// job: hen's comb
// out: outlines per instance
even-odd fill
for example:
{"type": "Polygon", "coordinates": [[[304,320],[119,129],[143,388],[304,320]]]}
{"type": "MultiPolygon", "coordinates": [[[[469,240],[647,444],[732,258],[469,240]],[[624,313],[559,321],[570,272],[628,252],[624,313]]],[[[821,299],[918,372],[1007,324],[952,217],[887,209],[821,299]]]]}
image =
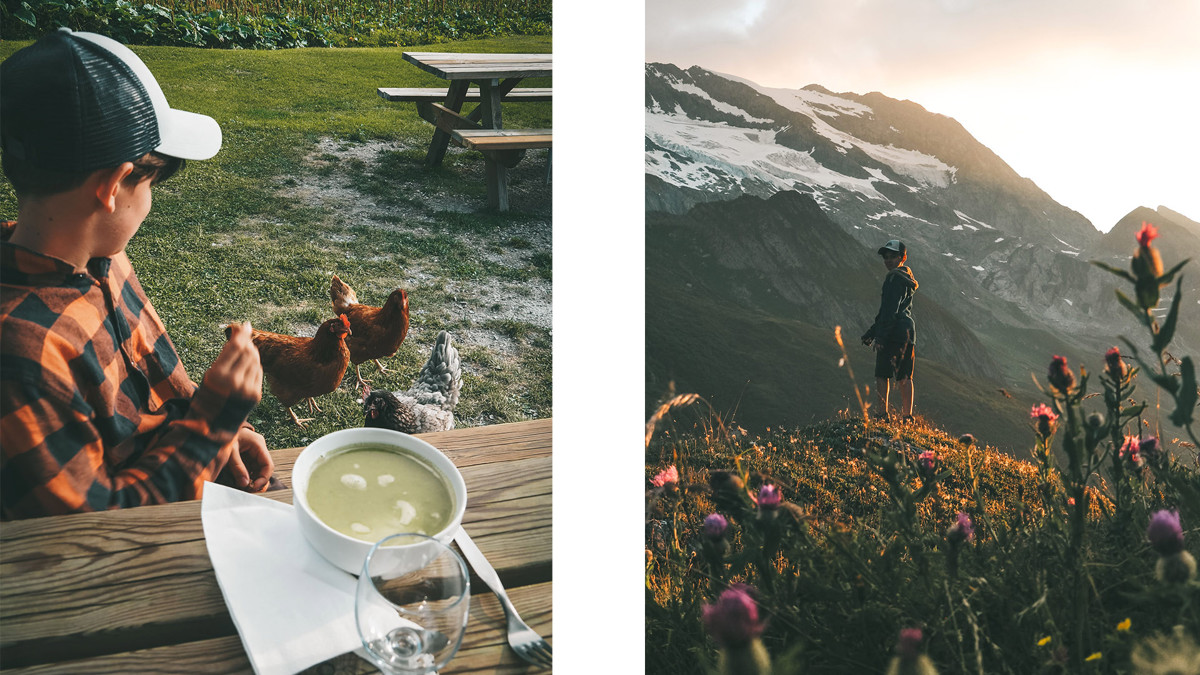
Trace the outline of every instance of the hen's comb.
{"type": "Polygon", "coordinates": [[[345,314],[340,314],[339,316],[345,328],[348,330],[350,329],[350,324],[345,314]]]}

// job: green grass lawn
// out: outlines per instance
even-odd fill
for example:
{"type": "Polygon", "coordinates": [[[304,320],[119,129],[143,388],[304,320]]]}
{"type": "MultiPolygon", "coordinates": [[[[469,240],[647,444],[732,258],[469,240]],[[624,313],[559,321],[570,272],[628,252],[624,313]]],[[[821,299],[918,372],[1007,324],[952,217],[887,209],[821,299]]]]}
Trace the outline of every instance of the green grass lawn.
{"type": "MultiPolygon", "coordinates": [[[[545,153],[532,153],[513,173],[514,210],[504,214],[488,213],[481,155],[452,149],[442,167],[429,171],[421,165],[432,128],[417,116],[413,105],[384,102],[374,91],[381,86],[446,86],[445,82],[401,60],[401,48],[235,51],[164,47],[132,47],[156,75],[172,107],[214,116],[224,130],[223,150],[212,160],[193,163],[155,190],[151,213],[127,249],[142,283],[164,321],[193,380],[199,380],[222,346],[224,324],[245,319],[264,330],[309,335],[331,314],[329,280],[334,273],[354,287],[363,303],[379,305],[397,285],[409,290],[413,330],[382,376],[368,362],[362,372],[377,388],[404,389],[410,385],[441,328],[451,332],[463,358],[465,388],[456,414],[460,427],[541,418],[551,415],[550,254],[550,191],[545,182],[545,153]]],[[[317,400],[324,410],[306,430],[297,428],[268,390],[250,419],[273,448],[297,446],[334,430],[363,424],[352,366],[341,388],[317,400]]],[[[419,47],[412,51],[501,52],[550,52],[550,36],[493,39],[419,47]]],[[[508,127],[551,127],[550,103],[524,103],[504,108],[508,127]]],[[[17,202],[8,181],[0,181],[0,218],[16,218],[17,202]]],[[[30,43],[0,42],[0,59],[30,43]]],[[[549,78],[524,82],[529,86],[550,86],[549,78]]]]}

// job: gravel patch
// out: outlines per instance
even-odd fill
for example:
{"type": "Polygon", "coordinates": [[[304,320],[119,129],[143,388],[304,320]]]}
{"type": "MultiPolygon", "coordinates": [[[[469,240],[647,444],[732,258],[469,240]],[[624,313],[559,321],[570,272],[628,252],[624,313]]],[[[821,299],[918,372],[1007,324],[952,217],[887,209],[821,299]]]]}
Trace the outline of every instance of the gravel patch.
{"type": "MultiPolygon", "coordinates": [[[[381,199],[356,187],[356,178],[375,171],[388,156],[397,152],[424,150],[425,145],[405,146],[392,141],[351,142],[322,137],[306,157],[303,171],[278,181],[279,194],[322,215],[329,232],[324,238],[331,244],[350,244],[356,236],[342,228],[364,225],[378,230],[422,236],[449,231],[439,226],[447,214],[487,213],[486,196],[466,195],[415,170],[398,177],[393,191],[403,199],[381,199]]],[[[440,311],[457,320],[465,320],[469,329],[451,331],[458,347],[483,347],[504,363],[513,363],[523,347],[506,334],[487,327],[490,321],[519,321],[550,332],[552,324],[552,283],[542,277],[519,282],[494,277],[465,280],[443,278],[436,259],[409,261],[403,271],[403,285],[413,290],[425,283],[440,283],[451,300],[441,307],[424,306],[426,311],[440,311]]],[[[522,215],[495,233],[453,232],[452,236],[493,264],[514,269],[527,268],[532,257],[552,253],[551,186],[545,180],[548,159],[545,151],[532,151],[510,174],[510,201],[513,213],[522,215]]],[[[450,164],[456,180],[484,185],[484,160],[477,155],[450,164]]],[[[296,325],[297,334],[312,333],[315,327],[296,325]]],[[[424,343],[433,339],[414,328],[414,336],[424,343]]],[[[447,159],[465,151],[450,147],[447,159]]],[[[376,256],[374,260],[385,261],[388,256],[376,256]]]]}

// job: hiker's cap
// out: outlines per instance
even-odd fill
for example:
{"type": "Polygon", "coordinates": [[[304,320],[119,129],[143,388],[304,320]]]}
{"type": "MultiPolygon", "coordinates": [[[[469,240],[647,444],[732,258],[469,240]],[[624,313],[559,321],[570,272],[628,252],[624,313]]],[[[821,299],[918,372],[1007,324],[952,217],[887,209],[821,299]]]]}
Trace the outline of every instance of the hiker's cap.
{"type": "Polygon", "coordinates": [[[0,67],[0,143],[5,153],[43,169],[64,172],[86,172],[120,165],[153,151],[181,159],[202,160],[216,155],[223,139],[219,125],[210,117],[171,108],[150,69],[129,48],[105,36],[61,28],[7,58],[0,67]]]}
{"type": "Polygon", "coordinates": [[[877,254],[882,256],[886,253],[884,251],[896,253],[903,255],[906,253],[906,247],[900,240],[891,240],[877,250],[877,254]]]}

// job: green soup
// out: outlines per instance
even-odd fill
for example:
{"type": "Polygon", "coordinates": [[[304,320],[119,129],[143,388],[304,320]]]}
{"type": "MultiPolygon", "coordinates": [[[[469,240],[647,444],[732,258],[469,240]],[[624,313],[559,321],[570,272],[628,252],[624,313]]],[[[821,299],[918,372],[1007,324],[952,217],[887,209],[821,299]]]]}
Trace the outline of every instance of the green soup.
{"type": "Polygon", "coordinates": [[[320,460],[311,473],[306,497],[311,510],[322,521],[337,531],[351,537],[373,543],[389,535],[399,533],[419,533],[431,536],[443,530],[450,522],[454,512],[453,496],[449,486],[436,470],[416,455],[405,451],[385,450],[367,445],[352,448],[320,460]]]}

